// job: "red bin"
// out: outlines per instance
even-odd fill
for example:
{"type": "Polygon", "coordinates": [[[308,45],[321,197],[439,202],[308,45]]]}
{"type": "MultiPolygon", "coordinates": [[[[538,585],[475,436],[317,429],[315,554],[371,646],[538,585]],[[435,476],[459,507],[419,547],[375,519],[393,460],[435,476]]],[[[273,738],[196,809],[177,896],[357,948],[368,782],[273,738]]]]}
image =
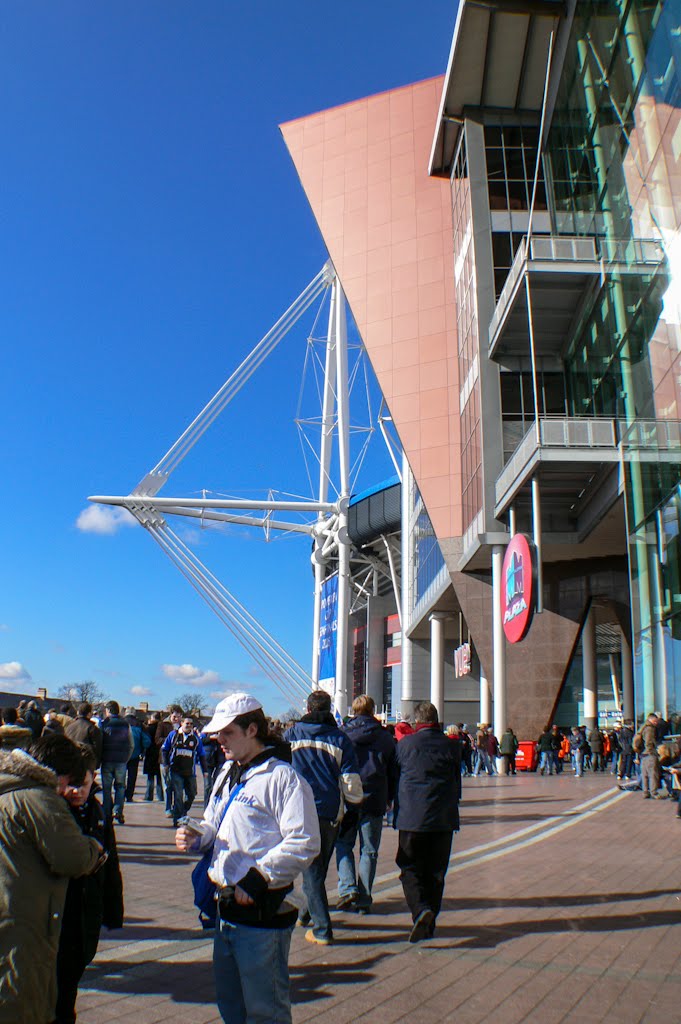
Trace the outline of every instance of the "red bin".
{"type": "Polygon", "coordinates": [[[518,747],[516,754],[516,769],[523,771],[536,771],[538,761],[537,744],[532,741],[520,741],[518,747]]]}

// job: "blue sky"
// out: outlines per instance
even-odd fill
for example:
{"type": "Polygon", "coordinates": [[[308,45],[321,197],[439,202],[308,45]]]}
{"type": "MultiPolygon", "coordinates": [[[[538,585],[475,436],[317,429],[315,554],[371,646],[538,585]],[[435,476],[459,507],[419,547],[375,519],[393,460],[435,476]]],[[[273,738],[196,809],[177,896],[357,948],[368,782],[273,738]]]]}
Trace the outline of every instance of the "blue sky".
{"type": "MultiPolygon", "coordinates": [[[[145,698],[158,707],[193,686],[211,703],[231,688],[251,689],[276,713],[288,706],[140,527],[104,534],[77,528],[88,494],[125,494],[150,469],[246,354],[319,270],[327,255],[277,126],[281,122],[445,71],[456,4],[435,0],[343,4],[337,13],[302,0],[237,4],[224,0],[119,0],[94,4],[27,1],[0,9],[0,244],[3,401],[0,406],[4,500],[0,502],[3,584],[0,594],[0,688],[28,691],[92,678],[123,704],[145,698]]],[[[309,317],[194,451],[163,494],[191,493],[203,488],[252,497],[270,486],[302,494],[306,478],[293,423],[309,317]]],[[[253,614],[309,670],[311,643],[311,575],[307,540],[284,537],[272,544],[234,529],[211,534],[185,528],[184,537],[253,614]]],[[[360,486],[393,472],[382,450],[374,455],[360,486]]]]}

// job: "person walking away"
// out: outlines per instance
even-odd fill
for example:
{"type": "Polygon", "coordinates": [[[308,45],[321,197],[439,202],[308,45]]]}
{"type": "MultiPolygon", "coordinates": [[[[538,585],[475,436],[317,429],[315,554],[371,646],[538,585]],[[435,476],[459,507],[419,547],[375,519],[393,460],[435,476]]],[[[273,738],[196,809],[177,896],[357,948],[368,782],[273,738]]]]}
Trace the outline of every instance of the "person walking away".
{"type": "Polygon", "coordinates": [[[573,726],[571,730],[570,745],[571,743],[571,752],[574,765],[575,777],[582,777],[583,773],[584,751],[587,746],[586,741],[579,727],[573,726]]]}
{"type": "Polygon", "coordinates": [[[86,744],[90,747],[95,757],[95,768],[101,767],[103,738],[100,728],[91,720],[92,706],[89,702],[83,702],[78,707],[76,719],[65,728],[65,735],[74,742],[86,744]]]}
{"type": "Polygon", "coordinates": [[[650,798],[657,795],[660,785],[660,761],[657,750],[657,733],[658,719],[656,714],[652,713],[648,717],[640,732],[635,735],[633,742],[633,749],[640,755],[641,775],[641,786],[644,798],[650,798]]]}
{"type": "Polygon", "coordinates": [[[634,772],[634,757],[633,742],[634,734],[633,723],[625,721],[621,728],[617,729],[620,748],[620,752],[617,769],[617,775],[618,779],[631,779],[634,772]]]}
{"type": "Polygon", "coordinates": [[[383,827],[383,818],[388,806],[393,800],[396,769],[396,742],[375,717],[375,702],[366,694],[356,697],[352,705],[353,717],[345,727],[345,733],[352,742],[357,758],[363,791],[363,802],[345,813],[336,843],[336,857],[339,883],[337,909],[354,909],[361,914],[370,913],[372,903],[372,891],[383,827]],[[356,873],[354,847],[359,835],[359,867],[356,873]]]}
{"type": "Polygon", "coordinates": [[[34,742],[28,752],[18,749],[0,752],[0,1024],[44,1024],[53,1020],[56,1000],[56,959],[68,878],[85,875],[93,871],[100,861],[101,847],[95,838],[84,836],[73,820],[62,796],[68,787],[81,785],[85,772],[81,751],[63,735],[42,738],[34,742]]]}
{"type": "MultiPolygon", "coordinates": [[[[312,922],[312,928],[305,933],[305,940],[325,946],[331,944],[333,939],[325,882],[344,810],[344,803],[358,810],[362,803],[363,791],[355,749],[347,735],[339,729],[331,712],[331,698],[324,690],[315,690],[307,697],[307,714],[285,732],[284,738],[291,746],[293,768],[308,782],[312,790],[317,811],[321,845],[319,854],[303,873],[303,889],[307,904],[307,913],[312,922]]],[[[304,911],[300,919],[305,924],[307,916],[304,911]]]]}
{"type": "Polygon", "coordinates": [[[493,731],[492,727],[488,727],[487,732],[487,751],[490,768],[489,774],[493,775],[497,775],[497,760],[499,756],[499,742],[493,731]]]}
{"type": "Polygon", "coordinates": [[[308,783],[276,754],[283,744],[270,734],[261,703],[251,695],[236,692],[221,701],[204,731],[217,736],[227,760],[215,784],[213,796],[204,814],[200,838],[188,828],[179,827],[175,842],[180,852],[213,850],[209,876],[217,887],[219,918],[215,934],[213,957],[218,1010],[226,1024],[253,1022],[292,1024],[288,960],[291,938],[297,915],[296,907],[287,900],[295,879],[319,855],[320,841],[314,798],[308,783]]]}
{"type": "Polygon", "coordinates": [[[7,751],[18,748],[27,749],[33,741],[32,731],[27,727],[18,724],[18,713],[16,709],[11,707],[1,709],[2,726],[0,726],[0,749],[7,751]]]}
{"type": "Polygon", "coordinates": [[[437,710],[430,702],[424,701],[416,706],[414,714],[416,732],[397,745],[396,758],[398,774],[395,805],[395,826],[399,832],[396,860],[404,893],[413,921],[409,942],[416,942],[432,937],[440,910],[451,849],[453,833],[459,830],[458,805],[461,793],[460,748],[444,736],[439,725],[437,710]]]}
{"type": "Polygon", "coordinates": [[[91,874],[70,879],[67,887],[57,959],[57,1000],[53,1024],[74,1024],[76,1017],[75,1009],[79,983],[88,964],[94,959],[102,926],[113,930],[123,926],[123,889],[114,832],[110,819],[105,819],[101,805],[96,799],[93,786],[96,759],[89,745],[80,744],[87,774],[79,787],[69,787],[63,795],[74,821],[84,836],[94,837],[103,848],[102,865],[91,874]]]}
{"type": "Polygon", "coordinates": [[[44,720],[42,715],[38,708],[35,700],[30,700],[27,705],[24,717],[24,723],[31,731],[34,740],[38,739],[41,735],[44,725],[44,720]]]}
{"type": "Polygon", "coordinates": [[[177,828],[179,819],[189,813],[197,794],[196,764],[199,763],[204,774],[206,770],[205,752],[199,735],[194,728],[194,723],[192,717],[184,716],[179,729],[173,731],[166,739],[161,750],[163,764],[169,768],[168,783],[173,787],[173,824],[177,828]]]}
{"type": "Polygon", "coordinates": [[[150,742],[149,738],[144,731],[134,708],[130,707],[126,711],[126,720],[130,727],[133,740],[133,748],[131,756],[127,764],[127,776],[125,796],[126,802],[133,802],[139,768],[139,763],[150,742]]]}
{"type": "Polygon", "coordinates": [[[554,723],[551,728],[552,757],[555,773],[559,775],[562,771],[562,752],[563,736],[557,725],[554,723]]]}
{"type": "Polygon", "coordinates": [[[545,773],[549,775],[553,775],[553,745],[551,732],[548,725],[539,737],[538,744],[538,750],[540,758],[539,768],[539,772],[542,777],[545,773]]]}
{"type": "Polygon", "coordinates": [[[178,705],[171,705],[168,716],[159,723],[156,733],[155,742],[159,750],[159,756],[162,767],[162,774],[166,789],[166,802],[165,813],[166,817],[173,817],[173,789],[169,777],[169,767],[164,765],[160,753],[162,747],[165,741],[170,734],[181,726],[183,715],[182,708],[178,705]]]}
{"type": "MultiPolygon", "coordinates": [[[[204,747],[207,771],[204,780],[204,808],[208,805],[212,792],[215,780],[221,769],[224,763],[225,759],[222,749],[214,736],[202,733],[201,738],[204,747]]],[[[271,728],[271,732],[276,735],[280,735],[273,722],[271,728]]]]}
{"type": "Polygon", "coordinates": [[[464,723],[457,723],[459,738],[461,745],[462,769],[462,774],[471,775],[473,770],[472,762],[473,754],[473,741],[470,734],[470,730],[468,725],[464,723]]]}
{"type": "Polygon", "coordinates": [[[591,749],[592,761],[592,770],[595,772],[605,770],[603,736],[598,726],[594,726],[589,732],[587,736],[588,743],[591,749]]]}
{"type": "Polygon", "coordinates": [[[120,716],[120,708],[118,702],[111,700],[104,707],[105,718],[101,725],[102,739],[102,753],[101,776],[103,795],[103,808],[105,816],[110,819],[112,814],[120,825],[125,823],[123,810],[124,806],[127,768],[127,764],[132,753],[134,742],[128,722],[120,716]],[[115,794],[112,800],[112,786],[115,794]]]}
{"type": "Polygon", "coordinates": [[[516,774],[516,766],[515,761],[519,742],[514,732],[509,726],[502,735],[501,741],[499,749],[503,764],[503,774],[507,776],[516,774]]]}
{"type": "Polygon", "coordinates": [[[160,756],[160,748],[156,743],[156,733],[160,723],[160,715],[154,711],[142,729],[149,739],[149,743],[144,753],[143,766],[143,772],[147,778],[145,801],[153,801],[155,783],[156,787],[156,794],[159,801],[164,801],[164,791],[161,777],[160,756]]]}

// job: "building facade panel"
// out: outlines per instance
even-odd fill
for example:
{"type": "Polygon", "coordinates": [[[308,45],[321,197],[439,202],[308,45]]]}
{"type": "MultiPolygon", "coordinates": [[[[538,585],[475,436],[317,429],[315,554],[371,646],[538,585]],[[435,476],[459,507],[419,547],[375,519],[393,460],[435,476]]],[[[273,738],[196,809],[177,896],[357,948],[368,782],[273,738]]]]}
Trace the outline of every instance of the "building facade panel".
{"type": "Polygon", "coordinates": [[[426,475],[422,480],[422,494],[439,536],[450,538],[461,535],[460,488],[460,437],[458,417],[451,416],[456,396],[458,375],[453,307],[453,269],[451,257],[451,211],[446,183],[430,179],[425,172],[433,124],[443,79],[433,79],[282,125],[283,133],[345,293],[413,470],[423,473],[423,453],[428,453],[426,475]],[[424,366],[424,384],[420,378],[420,366],[424,366]],[[430,449],[439,449],[434,459],[430,449]]]}

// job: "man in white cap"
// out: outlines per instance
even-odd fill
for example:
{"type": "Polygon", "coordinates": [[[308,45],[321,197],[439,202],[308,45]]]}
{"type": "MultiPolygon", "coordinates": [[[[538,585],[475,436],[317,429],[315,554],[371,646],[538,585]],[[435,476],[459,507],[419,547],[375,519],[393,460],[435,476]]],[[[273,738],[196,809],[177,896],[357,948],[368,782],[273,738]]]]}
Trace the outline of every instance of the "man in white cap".
{"type": "Polygon", "coordinates": [[[268,723],[259,700],[245,693],[234,693],[219,703],[204,733],[215,734],[227,759],[215,782],[212,799],[205,811],[200,834],[183,825],[176,832],[176,846],[181,852],[213,850],[209,876],[218,889],[218,916],[214,944],[214,967],[218,1008],[226,1024],[246,1024],[247,1020],[291,1024],[288,954],[298,909],[287,901],[295,877],[315,859],[321,847],[314,797],[308,784],[276,753],[282,742],[269,733],[268,723]]]}

